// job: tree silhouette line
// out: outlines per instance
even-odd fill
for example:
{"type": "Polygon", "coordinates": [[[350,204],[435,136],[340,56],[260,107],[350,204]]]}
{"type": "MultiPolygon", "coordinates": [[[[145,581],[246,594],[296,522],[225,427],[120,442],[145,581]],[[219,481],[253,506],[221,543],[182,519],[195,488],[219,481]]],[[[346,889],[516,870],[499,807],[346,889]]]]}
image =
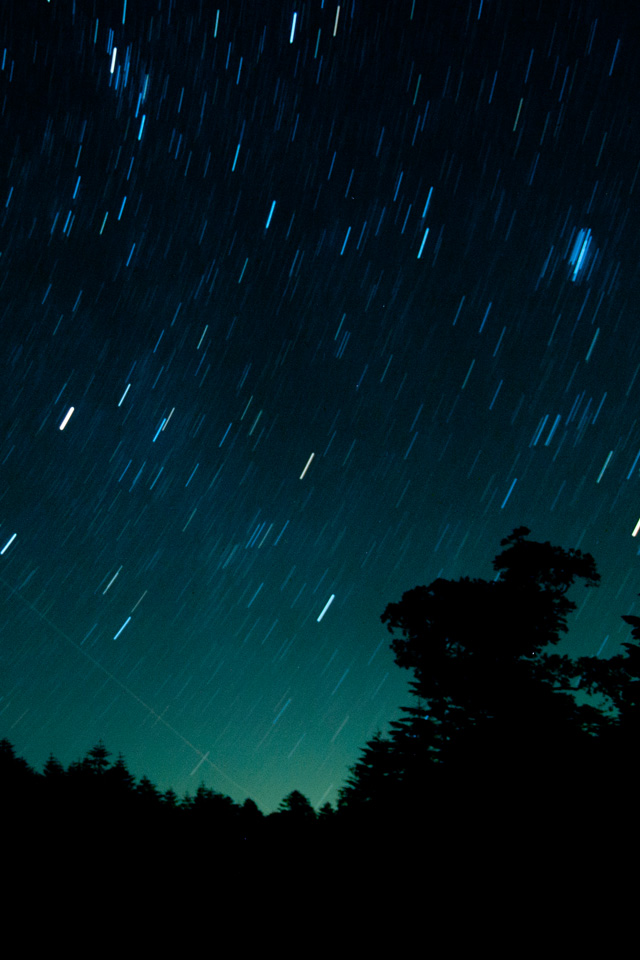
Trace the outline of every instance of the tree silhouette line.
{"type": "MultiPolygon", "coordinates": [[[[624,822],[628,841],[636,829],[634,791],[640,710],[640,645],[624,642],[625,652],[608,659],[559,655],[553,649],[568,630],[567,617],[577,607],[566,594],[577,579],[596,587],[600,579],[592,555],[526,539],[531,531],[521,526],[500,543],[505,549],[494,559],[495,579],[438,580],[406,592],[399,602],[389,604],[380,618],[393,636],[391,647],[398,667],[412,671],[412,704],[401,708],[403,716],[367,742],[339,794],[335,809],[328,802],[318,812],[298,789],[288,794],[275,812],[265,816],[250,798],[240,804],[201,783],[195,794],[179,798],[172,789],[162,792],[144,775],[137,783],[121,754],[114,760],[102,741],[66,768],[51,754],[40,775],[18,756],[9,739],[0,740],[0,782],[5,828],[59,843],[64,850],[90,850],[93,843],[114,851],[147,843],[180,852],[190,843],[236,854],[243,849],[341,844],[355,838],[439,847],[466,849],[480,843],[495,850],[526,841],[530,847],[567,834],[567,829],[592,838],[615,817],[624,822]],[[582,690],[600,703],[578,703],[576,692],[582,690]]],[[[635,641],[640,640],[640,617],[624,616],[635,641]]]]}
{"type": "Polygon", "coordinates": [[[0,787],[3,799],[3,825],[36,833],[39,839],[57,838],[67,847],[80,849],[87,838],[98,835],[111,841],[146,842],[161,838],[165,845],[178,845],[189,840],[205,841],[225,849],[271,841],[293,842],[309,835],[312,823],[320,833],[324,822],[334,811],[329,803],[317,812],[302,792],[294,790],[283,799],[277,811],[265,816],[251,798],[237,804],[232,798],[201,783],[194,794],[186,793],[181,799],[172,788],[162,792],[146,775],[137,780],[128,769],[122,753],[114,760],[102,740],[89,750],[83,759],[70,763],[66,769],[51,753],[40,775],[21,757],[17,756],[12,744],[7,738],[0,740],[0,787]]]}

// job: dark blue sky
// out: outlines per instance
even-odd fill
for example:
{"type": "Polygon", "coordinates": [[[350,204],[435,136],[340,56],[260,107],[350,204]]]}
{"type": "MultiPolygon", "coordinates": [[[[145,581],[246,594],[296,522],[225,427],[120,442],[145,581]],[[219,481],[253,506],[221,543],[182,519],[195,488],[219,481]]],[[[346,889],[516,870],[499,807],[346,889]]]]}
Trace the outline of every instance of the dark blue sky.
{"type": "Polygon", "coordinates": [[[0,9],[1,189],[0,319],[3,345],[0,529],[0,732],[38,769],[51,751],[66,765],[99,740],[164,789],[195,792],[200,781],[269,812],[295,787],[317,804],[333,799],[365,742],[407,703],[407,676],[395,666],[380,613],[406,590],[439,577],[488,576],[501,539],[523,524],[535,538],[592,552],[604,580],[597,591],[576,590],[571,649],[581,654],[613,655],[630,634],[620,615],[634,612],[638,591],[640,328],[638,321],[639,82],[634,15],[622,3],[514,2],[259,2],[5,0],[0,9]]]}

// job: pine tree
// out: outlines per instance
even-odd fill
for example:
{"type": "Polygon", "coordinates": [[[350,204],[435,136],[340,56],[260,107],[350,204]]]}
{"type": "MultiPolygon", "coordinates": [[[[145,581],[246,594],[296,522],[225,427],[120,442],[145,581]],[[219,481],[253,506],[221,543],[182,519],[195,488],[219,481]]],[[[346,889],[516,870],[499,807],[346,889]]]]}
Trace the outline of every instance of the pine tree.
{"type": "Polygon", "coordinates": [[[108,759],[111,755],[101,739],[94,747],[89,750],[85,758],[84,763],[87,770],[92,773],[99,776],[103,775],[109,767],[110,763],[108,759]]]}
{"type": "Polygon", "coordinates": [[[316,816],[315,811],[307,797],[297,790],[292,790],[281,802],[278,809],[280,813],[288,815],[297,820],[314,820],[316,816]]]}
{"type": "Polygon", "coordinates": [[[61,763],[51,752],[43,768],[43,774],[50,782],[61,782],[65,776],[65,769],[61,763]]]}

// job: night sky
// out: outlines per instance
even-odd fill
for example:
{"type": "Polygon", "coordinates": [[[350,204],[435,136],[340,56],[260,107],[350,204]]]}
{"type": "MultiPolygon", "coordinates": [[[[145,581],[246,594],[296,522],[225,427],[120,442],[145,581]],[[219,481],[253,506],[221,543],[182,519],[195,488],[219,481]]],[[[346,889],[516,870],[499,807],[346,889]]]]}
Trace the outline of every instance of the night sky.
{"type": "Polygon", "coordinates": [[[440,577],[493,576],[491,561],[515,526],[528,525],[533,538],[592,552],[603,579],[598,590],[575,589],[570,648],[579,654],[612,656],[631,635],[620,615],[638,612],[640,487],[639,173],[637,26],[630,3],[484,0],[243,0],[4,0],[0,8],[0,321],[2,337],[0,488],[0,732],[38,770],[52,751],[66,766],[101,739],[138,776],[192,795],[201,781],[241,802],[249,795],[267,813],[296,788],[317,807],[335,797],[364,744],[409,702],[409,674],[395,666],[380,615],[402,592],[440,577]]]}

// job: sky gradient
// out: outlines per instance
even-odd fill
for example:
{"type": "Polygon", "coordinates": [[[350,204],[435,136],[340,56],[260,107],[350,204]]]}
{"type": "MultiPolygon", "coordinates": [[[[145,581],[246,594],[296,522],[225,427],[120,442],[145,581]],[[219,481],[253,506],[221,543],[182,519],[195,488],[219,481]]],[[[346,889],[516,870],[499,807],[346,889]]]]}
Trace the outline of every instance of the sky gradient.
{"type": "Polygon", "coordinates": [[[249,795],[267,813],[295,788],[317,805],[333,800],[364,743],[408,702],[407,674],[395,666],[380,614],[405,591],[440,577],[493,576],[491,561],[514,526],[527,525],[535,538],[593,553],[603,580],[598,590],[576,589],[570,649],[581,655],[613,655],[631,635],[620,615],[637,612],[640,469],[639,178],[637,23],[628,3],[548,0],[533,3],[396,0],[220,3],[191,0],[5,0],[0,7],[1,162],[0,321],[2,331],[0,553],[0,732],[39,770],[51,751],[66,765],[102,740],[161,788],[194,793],[201,781],[241,801],[249,795]]]}

